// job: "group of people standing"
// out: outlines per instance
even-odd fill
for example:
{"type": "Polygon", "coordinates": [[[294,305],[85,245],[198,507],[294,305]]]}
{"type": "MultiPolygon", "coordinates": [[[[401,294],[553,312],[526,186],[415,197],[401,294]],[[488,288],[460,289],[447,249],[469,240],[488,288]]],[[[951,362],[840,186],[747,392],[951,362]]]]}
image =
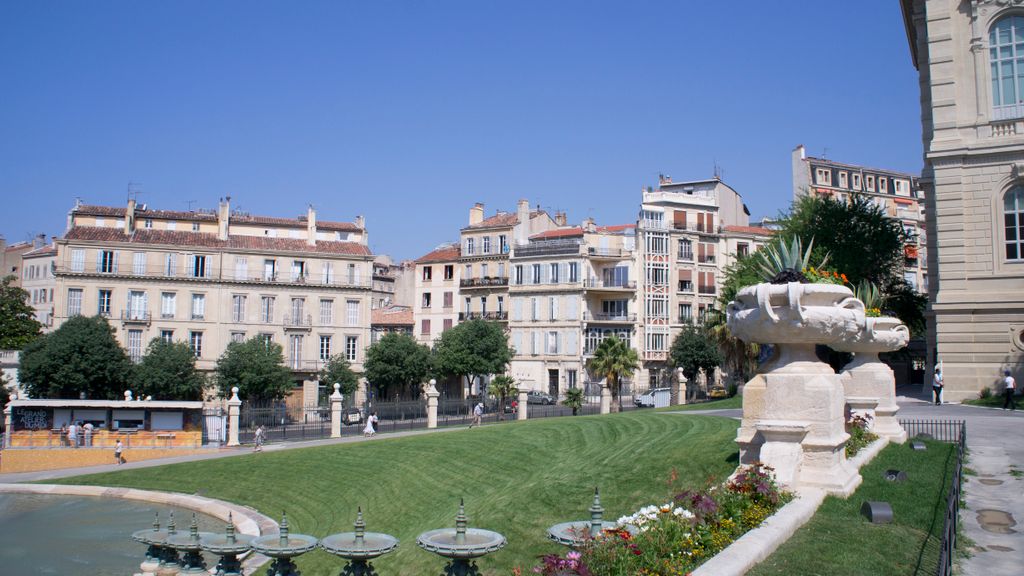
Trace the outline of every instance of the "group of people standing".
{"type": "Polygon", "coordinates": [[[67,446],[75,448],[86,446],[92,446],[93,436],[95,428],[93,424],[89,422],[82,423],[80,422],[70,422],[72,423],[62,425],[60,433],[60,441],[62,446],[67,446]]]}

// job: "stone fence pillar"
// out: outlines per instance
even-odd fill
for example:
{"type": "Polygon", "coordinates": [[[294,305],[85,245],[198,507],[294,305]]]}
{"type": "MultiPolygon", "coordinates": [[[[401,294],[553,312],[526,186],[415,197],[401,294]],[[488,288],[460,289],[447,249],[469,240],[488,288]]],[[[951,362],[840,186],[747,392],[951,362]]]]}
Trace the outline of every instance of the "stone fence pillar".
{"type": "Polygon", "coordinates": [[[517,402],[517,420],[528,420],[528,392],[521,388],[518,393],[517,402]]]}
{"type": "Polygon", "coordinates": [[[227,401],[228,409],[228,421],[229,432],[227,446],[239,446],[239,418],[241,401],[238,396],[238,387],[232,387],[232,397],[227,401]]]}
{"type": "Polygon", "coordinates": [[[6,432],[4,436],[4,448],[10,448],[11,444],[11,438],[13,430],[13,407],[8,403],[3,409],[5,428],[6,432]]]}
{"type": "Polygon", "coordinates": [[[331,438],[339,438],[341,435],[342,421],[342,408],[343,396],[340,392],[340,383],[334,383],[334,391],[330,398],[331,408],[331,438]]]}
{"type": "Polygon", "coordinates": [[[609,414],[611,407],[611,391],[607,383],[601,388],[600,407],[600,414],[609,414]]]}
{"type": "Polygon", "coordinates": [[[427,428],[430,429],[437,428],[438,422],[438,398],[440,394],[436,388],[436,379],[430,379],[425,391],[427,399],[427,428]]]}
{"type": "Polygon", "coordinates": [[[676,373],[677,378],[676,380],[675,389],[676,405],[683,405],[687,404],[687,380],[683,372],[682,368],[677,368],[676,373]]]}

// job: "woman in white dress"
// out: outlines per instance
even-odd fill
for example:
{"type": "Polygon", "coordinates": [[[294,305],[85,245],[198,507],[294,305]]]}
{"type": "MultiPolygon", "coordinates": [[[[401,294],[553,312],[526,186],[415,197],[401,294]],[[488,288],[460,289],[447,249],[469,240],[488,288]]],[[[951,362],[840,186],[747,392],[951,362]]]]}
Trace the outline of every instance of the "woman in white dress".
{"type": "Polygon", "coordinates": [[[364,437],[368,437],[372,436],[376,434],[375,423],[376,425],[377,419],[375,413],[371,412],[366,420],[366,424],[363,431],[364,437]]]}

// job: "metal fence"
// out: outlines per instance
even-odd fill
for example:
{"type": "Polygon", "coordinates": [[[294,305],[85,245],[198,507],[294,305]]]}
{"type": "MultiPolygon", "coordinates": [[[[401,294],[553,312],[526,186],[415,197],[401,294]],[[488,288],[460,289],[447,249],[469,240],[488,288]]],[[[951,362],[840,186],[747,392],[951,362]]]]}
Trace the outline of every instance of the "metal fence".
{"type": "Polygon", "coordinates": [[[939,561],[935,572],[936,576],[950,576],[952,572],[957,538],[964,466],[964,456],[966,448],[966,421],[934,420],[899,420],[909,437],[929,437],[937,440],[956,444],[956,460],[952,479],[946,499],[945,517],[940,547],[939,561]]]}
{"type": "Polygon", "coordinates": [[[292,440],[310,440],[330,437],[331,417],[330,407],[313,405],[301,407],[288,406],[285,402],[273,401],[275,402],[243,402],[239,414],[239,442],[252,444],[257,428],[262,427],[264,432],[264,442],[292,440]]]}

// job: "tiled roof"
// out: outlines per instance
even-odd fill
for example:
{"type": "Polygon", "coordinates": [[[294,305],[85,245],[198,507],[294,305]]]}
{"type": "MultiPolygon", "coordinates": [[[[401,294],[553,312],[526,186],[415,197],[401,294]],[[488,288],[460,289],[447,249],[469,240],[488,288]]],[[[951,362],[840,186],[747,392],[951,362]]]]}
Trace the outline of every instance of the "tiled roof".
{"type": "MultiPolygon", "coordinates": [[[[139,208],[135,214],[137,219],[151,218],[171,220],[209,221],[214,222],[218,220],[218,215],[210,212],[155,210],[143,210],[139,208]]],[[[306,227],[306,215],[296,218],[286,218],[232,213],[229,220],[234,223],[302,227],[306,227]]],[[[74,209],[75,214],[123,218],[126,212],[126,208],[88,205],[81,205],[74,209]]],[[[318,230],[331,231],[345,231],[358,232],[363,230],[353,223],[346,222],[318,221],[317,226],[318,230]]]]}
{"type": "Polygon", "coordinates": [[[603,233],[609,233],[622,232],[636,229],[636,224],[624,224],[622,225],[601,226],[597,227],[598,232],[603,233]]]}
{"type": "Polygon", "coordinates": [[[466,227],[469,229],[498,227],[508,227],[516,225],[518,222],[518,217],[516,213],[499,212],[491,217],[486,218],[480,222],[466,227]]]}
{"type": "Polygon", "coordinates": [[[402,306],[390,306],[392,307],[373,309],[371,312],[371,325],[405,325],[412,326],[414,323],[413,311],[410,307],[402,306]]]}
{"type": "Polygon", "coordinates": [[[49,244],[49,245],[38,248],[25,253],[21,256],[24,258],[30,257],[51,256],[56,255],[57,251],[55,244],[49,244]]]}
{"type": "Polygon", "coordinates": [[[321,221],[317,220],[317,230],[338,231],[344,231],[359,232],[363,230],[356,225],[356,224],[348,222],[343,222],[321,221]]]}
{"type": "Polygon", "coordinates": [[[581,227],[572,227],[570,228],[561,228],[544,231],[530,237],[531,240],[537,240],[561,238],[576,237],[584,235],[581,227]]]}
{"type": "Polygon", "coordinates": [[[121,229],[92,227],[74,227],[62,237],[66,240],[78,240],[135,244],[186,246],[220,249],[235,249],[269,251],[357,255],[371,255],[367,247],[359,243],[318,240],[315,246],[308,245],[304,239],[282,238],[258,236],[230,235],[226,241],[219,240],[215,234],[181,231],[140,229],[129,235],[125,235],[121,229]]]}
{"type": "Polygon", "coordinates": [[[447,261],[457,261],[461,254],[461,248],[457,245],[448,245],[437,248],[415,261],[417,263],[425,263],[447,261]]]}
{"type": "Polygon", "coordinates": [[[722,228],[727,232],[734,232],[744,234],[748,234],[770,236],[776,232],[768,228],[753,226],[726,225],[722,228]]]}

